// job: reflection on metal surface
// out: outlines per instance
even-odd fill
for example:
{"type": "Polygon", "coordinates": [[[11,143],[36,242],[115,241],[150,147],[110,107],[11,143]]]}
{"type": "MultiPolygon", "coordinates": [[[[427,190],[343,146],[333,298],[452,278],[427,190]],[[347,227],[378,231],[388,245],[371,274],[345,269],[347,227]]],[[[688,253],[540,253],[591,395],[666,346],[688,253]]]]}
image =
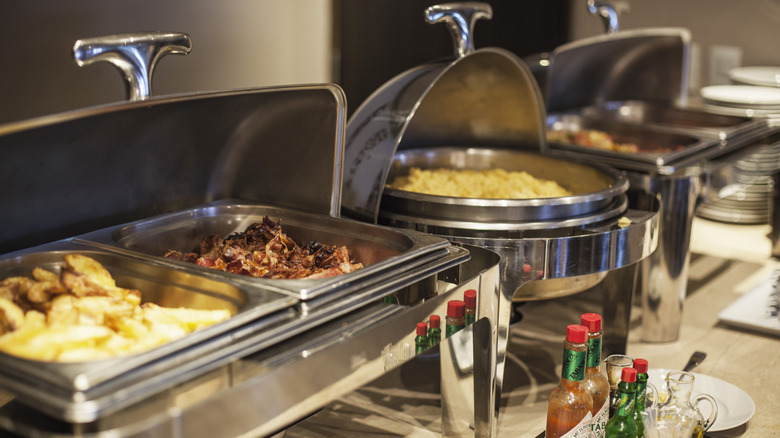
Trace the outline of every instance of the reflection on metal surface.
{"type": "MultiPolygon", "coordinates": [[[[438,345],[457,362],[441,363],[444,372],[442,381],[458,382],[463,398],[451,402],[473,410],[460,417],[468,422],[470,436],[495,436],[495,430],[490,429],[495,400],[489,396],[491,388],[483,382],[495,382],[495,360],[494,312],[499,297],[498,276],[498,255],[485,249],[468,247],[472,259],[438,274],[440,287],[424,301],[405,306],[384,304],[379,300],[325,323],[314,326],[283,342],[259,348],[253,344],[252,337],[232,339],[223,345],[222,352],[231,352],[226,361],[212,371],[177,383],[158,395],[128,406],[120,412],[101,417],[99,421],[81,424],[42,420],[40,413],[16,400],[9,401],[0,407],[0,426],[20,434],[50,437],[74,434],[108,434],[119,437],[155,437],[166,438],[268,436],[311,414],[333,399],[360,387],[414,356],[413,343],[415,323],[428,320],[432,314],[442,315],[448,301],[462,298],[466,289],[478,290],[477,321],[438,345]],[[449,343],[459,350],[455,353],[447,353],[449,343]],[[219,422],[214,420],[214,412],[220,412],[219,422]]],[[[435,347],[423,354],[435,353],[435,347]]]]}
{"type": "Polygon", "coordinates": [[[691,34],[686,28],[648,28],[623,31],[608,35],[601,35],[576,41],[560,46],[553,51],[547,76],[546,108],[550,113],[597,104],[609,101],[638,100],[676,105],[682,105],[686,102],[691,34]]]}
{"type": "Polygon", "coordinates": [[[193,46],[189,35],[181,33],[147,32],[114,35],[78,40],[73,47],[73,56],[78,66],[84,66],[99,62],[108,62],[114,65],[123,76],[128,100],[147,100],[151,95],[151,88],[153,73],[156,66],[160,59],[168,54],[188,54],[193,46]]]}

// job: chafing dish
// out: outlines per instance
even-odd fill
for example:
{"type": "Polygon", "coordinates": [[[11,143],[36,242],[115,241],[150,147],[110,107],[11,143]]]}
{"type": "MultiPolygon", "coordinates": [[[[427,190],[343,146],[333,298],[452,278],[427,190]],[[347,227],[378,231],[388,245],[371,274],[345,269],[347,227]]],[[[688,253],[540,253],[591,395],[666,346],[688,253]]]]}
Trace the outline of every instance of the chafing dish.
{"type": "MultiPolygon", "coordinates": [[[[498,48],[473,49],[471,31],[475,17],[489,17],[489,6],[479,3],[437,5],[425,10],[428,23],[445,22],[455,37],[456,58],[435,61],[403,72],[382,86],[356,109],[347,126],[342,212],[347,217],[435,234],[460,244],[486,248],[501,255],[501,293],[480,303],[496,328],[493,348],[497,354],[498,371],[488,400],[499,399],[512,301],[552,298],[580,292],[603,282],[610,271],[621,271],[619,283],[633,281],[635,264],[655,250],[658,206],[650,201],[639,207],[632,207],[624,175],[588,161],[549,154],[545,134],[545,111],[541,94],[527,66],[514,55],[498,48]],[[388,189],[389,175],[396,175],[412,163],[421,163],[426,167],[443,163],[452,168],[533,167],[534,174],[562,176],[562,169],[570,169],[578,175],[592,177],[573,196],[530,200],[497,200],[428,196],[388,189]],[[629,221],[628,228],[617,224],[622,216],[629,221]]],[[[621,307],[621,316],[612,320],[627,318],[633,290],[632,283],[621,285],[624,295],[609,300],[610,306],[621,307]]],[[[490,403],[487,430],[496,434],[498,407],[490,403]]],[[[625,346],[627,331],[609,329],[625,346]]],[[[465,434],[469,424],[449,425],[465,434]]],[[[443,400],[443,405],[464,404],[454,400],[443,400]]]]}
{"type": "Polygon", "coordinates": [[[626,172],[632,188],[642,190],[659,197],[661,204],[659,249],[644,261],[639,289],[643,302],[642,340],[654,342],[667,342],[677,339],[686,289],[691,223],[700,204],[720,192],[720,175],[737,160],[759,147],[772,130],[765,121],[743,117],[726,117],[708,110],[686,107],[690,33],[685,29],[664,28],[617,32],[573,42],[553,50],[547,77],[547,96],[548,126],[552,129],[596,129],[635,141],[640,147],[640,153],[624,153],[550,142],[550,148],[567,157],[598,158],[603,162],[626,172]],[[652,139],[659,139],[667,150],[660,154],[641,151],[643,142],[650,142],[649,150],[660,144],[652,139]]]}
{"type": "MultiPolygon", "coordinates": [[[[3,354],[10,371],[1,375],[0,427],[25,435],[52,436],[93,434],[119,436],[167,436],[186,430],[186,436],[268,435],[302,418],[347,391],[352,390],[412,357],[405,353],[415,324],[433,312],[441,314],[447,302],[468,287],[492,296],[497,289],[498,256],[487,250],[455,245],[442,238],[339,218],[345,101],[339,86],[324,84],[165,96],[101,106],[0,126],[0,148],[5,158],[0,166],[4,187],[0,200],[11,208],[0,220],[1,276],[26,271],[33,262],[53,266],[64,251],[96,255],[122,283],[152,289],[152,298],[175,304],[184,296],[222,303],[236,312],[227,322],[142,354],[115,360],[67,364],[33,364],[3,354]],[[299,238],[351,244],[367,266],[362,270],[335,278],[284,282],[240,277],[166,259],[159,252],[180,244],[184,251],[205,233],[231,233],[261,214],[278,215],[287,231],[299,238]],[[208,413],[222,410],[226,399],[237,421],[210,417],[208,413]],[[272,401],[273,408],[257,414],[258,398],[272,401]],[[328,373],[297,374],[327,367],[328,373]],[[295,390],[279,382],[295,382],[295,390]]],[[[495,354],[477,357],[487,381],[494,374],[495,354]]],[[[491,327],[484,319],[480,326],[489,336],[491,327]]]]}

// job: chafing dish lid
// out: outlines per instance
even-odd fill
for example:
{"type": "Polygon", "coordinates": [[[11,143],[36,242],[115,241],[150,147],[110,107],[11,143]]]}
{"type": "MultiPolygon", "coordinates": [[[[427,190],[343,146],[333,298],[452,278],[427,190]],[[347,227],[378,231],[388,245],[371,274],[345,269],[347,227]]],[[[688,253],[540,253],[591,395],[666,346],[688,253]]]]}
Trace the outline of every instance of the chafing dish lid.
{"type": "Polygon", "coordinates": [[[428,23],[446,22],[454,35],[456,59],[439,60],[410,69],[393,78],[373,93],[356,111],[347,125],[342,196],[342,213],[358,219],[376,222],[383,188],[396,150],[425,147],[458,146],[520,148],[542,152],[546,146],[544,135],[545,113],[540,91],[528,67],[511,52],[498,48],[472,49],[471,35],[474,19],[492,16],[491,6],[481,3],[457,3],[430,7],[424,12],[428,23]]]}

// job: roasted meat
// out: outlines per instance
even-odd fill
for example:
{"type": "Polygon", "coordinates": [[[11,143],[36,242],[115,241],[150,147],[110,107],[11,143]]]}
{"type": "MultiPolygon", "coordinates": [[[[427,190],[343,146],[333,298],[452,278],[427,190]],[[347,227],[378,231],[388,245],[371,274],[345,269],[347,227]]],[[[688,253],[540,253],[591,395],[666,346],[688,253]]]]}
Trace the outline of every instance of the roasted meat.
{"type": "Polygon", "coordinates": [[[328,245],[313,241],[301,246],[283,232],[281,225],[265,216],[262,221],[251,225],[243,232],[231,235],[223,239],[218,236],[207,236],[192,252],[186,253],[170,249],[164,257],[197,264],[201,266],[247,276],[280,279],[323,278],[352,272],[363,267],[361,263],[352,261],[348,249],[343,246],[328,245]]]}

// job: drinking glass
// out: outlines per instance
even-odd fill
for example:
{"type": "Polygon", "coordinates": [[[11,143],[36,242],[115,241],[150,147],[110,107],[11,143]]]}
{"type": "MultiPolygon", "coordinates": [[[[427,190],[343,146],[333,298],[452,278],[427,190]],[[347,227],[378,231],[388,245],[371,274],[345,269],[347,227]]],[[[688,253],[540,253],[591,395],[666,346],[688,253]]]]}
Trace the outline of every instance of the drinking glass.
{"type": "Polygon", "coordinates": [[[605,359],[607,376],[610,386],[610,411],[609,416],[613,417],[618,397],[618,385],[621,379],[622,369],[633,365],[633,359],[628,356],[620,354],[614,354],[609,356],[605,359]]]}

